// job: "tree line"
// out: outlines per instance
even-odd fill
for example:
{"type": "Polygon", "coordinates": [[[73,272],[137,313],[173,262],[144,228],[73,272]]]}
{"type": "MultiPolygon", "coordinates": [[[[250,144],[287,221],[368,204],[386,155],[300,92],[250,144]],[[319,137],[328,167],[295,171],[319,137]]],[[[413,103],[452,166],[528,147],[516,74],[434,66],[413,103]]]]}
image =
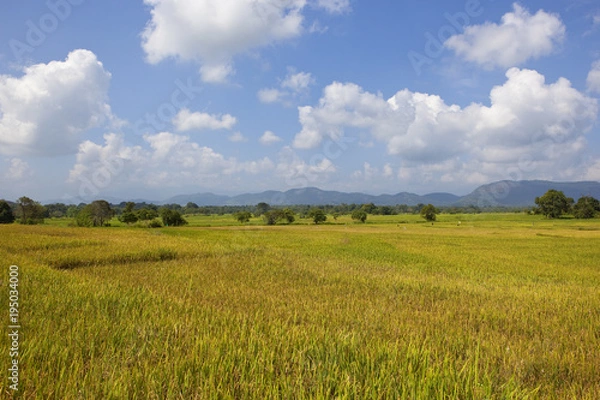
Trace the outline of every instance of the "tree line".
{"type": "MultiPolygon", "coordinates": [[[[127,224],[140,223],[146,227],[181,226],[188,223],[183,215],[232,215],[241,223],[249,222],[252,217],[262,217],[266,225],[291,224],[299,217],[312,219],[315,224],[326,222],[329,214],[334,220],[343,215],[350,215],[353,220],[365,223],[369,215],[420,214],[426,221],[435,221],[438,213],[471,213],[511,211],[516,212],[525,211],[520,208],[499,207],[482,209],[472,205],[464,207],[436,207],[431,204],[384,206],[378,206],[372,203],[358,204],[325,205],[318,207],[307,205],[297,205],[282,207],[272,206],[264,202],[251,206],[200,206],[190,201],[184,206],[177,204],[167,204],[162,206],[146,203],[122,202],[118,204],[111,204],[104,200],[97,200],[87,204],[69,205],[58,203],[44,205],[24,195],[15,202],[0,201],[0,223],[41,224],[47,218],[72,218],[76,226],[106,226],[113,217],[117,216],[120,221],[127,224]]],[[[530,213],[543,215],[549,218],[559,218],[564,215],[571,215],[575,218],[582,219],[596,218],[600,213],[600,201],[590,196],[582,196],[576,202],[561,191],[550,189],[542,196],[535,198],[536,207],[524,210],[530,213]]]]}
{"type": "Polygon", "coordinates": [[[600,210],[600,201],[590,196],[581,196],[576,203],[573,198],[567,197],[563,192],[552,189],[547,191],[544,195],[535,199],[535,203],[537,207],[534,212],[545,216],[548,218],[558,218],[566,214],[570,214],[579,219],[588,219],[596,217],[600,210]]]}
{"type": "Polygon", "coordinates": [[[15,204],[0,199],[0,223],[9,223],[18,222],[22,224],[39,224],[44,223],[45,218],[60,218],[65,217],[73,219],[73,224],[77,226],[93,227],[104,226],[109,226],[109,221],[117,215],[120,222],[131,224],[140,221],[148,227],[181,226],[188,223],[179,211],[166,207],[159,207],[151,204],[136,208],[136,204],[132,202],[125,202],[122,208],[116,207],[104,200],[97,200],[87,204],[83,203],[76,205],[52,204],[45,206],[27,197],[20,197],[15,204]]]}

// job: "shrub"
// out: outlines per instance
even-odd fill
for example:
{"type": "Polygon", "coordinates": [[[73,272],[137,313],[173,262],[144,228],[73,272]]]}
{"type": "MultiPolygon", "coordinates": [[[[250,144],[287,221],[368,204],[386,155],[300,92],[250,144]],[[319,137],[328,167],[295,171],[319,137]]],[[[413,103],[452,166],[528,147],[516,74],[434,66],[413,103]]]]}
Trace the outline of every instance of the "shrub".
{"type": "Polygon", "coordinates": [[[234,218],[241,223],[245,223],[249,222],[252,215],[250,212],[246,211],[241,211],[234,214],[234,218]]]}
{"type": "Polygon", "coordinates": [[[159,228],[163,227],[162,223],[157,219],[153,219],[155,220],[152,220],[147,223],[147,227],[150,228],[159,228]]]}
{"type": "Polygon", "coordinates": [[[440,211],[431,204],[428,204],[422,208],[420,213],[421,217],[430,222],[436,221],[437,215],[440,211]]]}
{"type": "Polygon", "coordinates": [[[365,223],[365,222],[367,218],[367,214],[364,210],[360,209],[355,209],[357,210],[354,210],[351,216],[352,219],[355,220],[365,223]]]}
{"type": "Polygon", "coordinates": [[[327,217],[325,213],[322,209],[318,208],[313,208],[308,212],[307,216],[312,219],[315,224],[318,224],[327,220],[327,217]]]}
{"type": "Polygon", "coordinates": [[[160,210],[160,214],[162,221],[165,226],[182,226],[188,224],[188,223],[182,216],[178,211],[169,209],[168,208],[164,208],[160,210]]]}

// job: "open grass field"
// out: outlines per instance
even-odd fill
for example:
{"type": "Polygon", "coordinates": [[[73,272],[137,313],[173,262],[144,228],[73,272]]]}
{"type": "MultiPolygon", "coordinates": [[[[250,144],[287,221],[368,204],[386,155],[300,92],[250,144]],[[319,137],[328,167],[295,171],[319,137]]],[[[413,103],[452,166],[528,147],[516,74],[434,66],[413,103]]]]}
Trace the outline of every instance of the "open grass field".
{"type": "MultiPolygon", "coordinates": [[[[257,219],[242,227],[229,216],[191,217],[189,227],[148,229],[115,226],[108,228],[72,228],[66,220],[49,221],[43,226],[0,225],[0,257],[3,261],[1,304],[8,305],[8,269],[11,264],[19,265],[20,319],[21,323],[20,394],[23,398],[92,399],[328,399],[332,398],[379,399],[600,399],[600,221],[552,220],[517,214],[441,215],[435,224],[420,222],[418,216],[370,216],[367,224],[354,224],[345,216],[333,224],[314,226],[304,219],[291,226],[262,227],[257,219]]],[[[0,392],[10,394],[7,378],[0,379],[0,392]]],[[[0,357],[5,372],[10,362],[7,350],[0,357]]],[[[7,335],[2,335],[2,349],[10,347],[7,335]]]]}

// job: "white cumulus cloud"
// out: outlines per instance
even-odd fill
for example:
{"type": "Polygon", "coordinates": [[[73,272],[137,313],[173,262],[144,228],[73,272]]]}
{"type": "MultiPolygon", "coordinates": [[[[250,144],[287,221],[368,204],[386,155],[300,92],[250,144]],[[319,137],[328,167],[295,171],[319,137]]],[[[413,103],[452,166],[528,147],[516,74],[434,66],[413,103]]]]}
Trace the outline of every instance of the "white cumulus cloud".
{"type": "Polygon", "coordinates": [[[500,67],[505,68],[520,65],[530,59],[534,59],[551,54],[564,40],[566,29],[559,16],[540,10],[534,15],[518,4],[514,3],[514,10],[504,15],[500,24],[490,23],[470,26],[465,29],[464,33],[450,37],[444,44],[447,48],[454,50],[456,54],[468,61],[473,62],[488,68],[500,67]]]}
{"type": "Polygon", "coordinates": [[[27,162],[19,158],[12,158],[9,160],[9,166],[4,174],[4,178],[8,181],[21,181],[32,176],[33,175],[33,171],[27,162]]]}
{"type": "Polygon", "coordinates": [[[208,82],[218,82],[231,73],[230,62],[235,55],[256,48],[297,37],[302,33],[303,17],[301,11],[305,4],[304,0],[263,0],[259,1],[245,0],[145,0],[145,4],[150,5],[152,17],[142,34],[142,46],[150,63],[157,63],[169,57],[185,60],[192,60],[203,64],[202,77],[208,82]]]}
{"type": "Polygon", "coordinates": [[[234,143],[248,142],[247,141],[249,140],[240,132],[236,132],[234,133],[228,137],[228,140],[234,143]]]}
{"type": "Polygon", "coordinates": [[[282,139],[276,135],[276,134],[271,131],[265,131],[263,135],[260,137],[259,142],[264,145],[269,145],[282,141],[282,139]]]}
{"type": "Polygon", "coordinates": [[[350,11],[351,7],[350,6],[350,0],[317,0],[317,6],[323,8],[331,13],[342,13],[350,11]]]}
{"type": "Polygon", "coordinates": [[[201,65],[200,72],[202,79],[208,83],[223,83],[235,72],[232,63],[235,56],[253,50],[299,37],[306,32],[304,10],[309,5],[329,13],[337,14],[349,11],[349,0],[161,0],[144,0],[145,4],[151,7],[151,17],[142,33],[142,45],[148,62],[155,64],[169,58],[195,62],[201,65]]]}
{"type": "Polygon", "coordinates": [[[142,187],[158,188],[162,187],[177,188],[193,185],[201,185],[205,187],[218,188],[228,180],[232,181],[240,174],[262,174],[275,169],[275,164],[267,158],[249,161],[240,161],[232,157],[227,157],[211,148],[191,141],[189,137],[168,132],[163,132],[144,136],[144,145],[128,145],[125,141],[123,135],[112,133],[104,135],[104,143],[88,141],[81,143],[75,164],[70,171],[68,182],[76,185],[74,196],[83,198],[96,195],[107,189],[142,187]]]}
{"type": "Polygon", "coordinates": [[[263,103],[269,104],[270,103],[281,102],[287,105],[291,104],[291,100],[296,99],[303,94],[307,93],[311,85],[315,84],[315,80],[311,73],[303,72],[298,72],[293,68],[288,68],[288,73],[284,79],[280,82],[279,87],[281,88],[262,88],[257,94],[258,99],[263,103]]]}
{"type": "Polygon", "coordinates": [[[113,119],[108,101],[108,91],[111,77],[93,52],[86,50],[73,50],[65,60],[34,65],[25,68],[21,77],[0,75],[0,152],[9,155],[58,155],[75,153],[82,133],[89,129],[100,126],[105,122],[113,119]]]}
{"type": "Polygon", "coordinates": [[[236,125],[237,119],[229,114],[221,115],[214,115],[206,113],[196,112],[192,112],[188,109],[184,108],[176,115],[172,121],[177,131],[202,130],[206,129],[209,130],[218,130],[223,129],[230,130],[236,125]]]}
{"type": "Polygon", "coordinates": [[[257,94],[258,99],[263,103],[268,104],[277,102],[283,99],[286,94],[282,91],[278,89],[272,88],[266,88],[260,90],[257,94]]]}
{"type": "Polygon", "coordinates": [[[295,73],[292,69],[288,74],[281,84],[281,88],[287,88],[295,92],[300,92],[308,89],[310,85],[314,84],[314,79],[310,73],[305,72],[301,72],[295,73]]]}
{"type": "Polygon", "coordinates": [[[595,62],[594,62],[590,71],[587,78],[587,86],[589,90],[593,92],[600,93],[600,60],[595,62]]]}
{"type": "Polygon", "coordinates": [[[220,64],[206,64],[201,66],[200,71],[200,75],[203,82],[207,83],[216,84],[220,84],[227,83],[230,77],[235,74],[235,70],[231,64],[225,63],[220,64]]]}
{"type": "Polygon", "coordinates": [[[600,181],[600,160],[595,160],[588,168],[584,177],[584,179],[589,180],[596,181],[600,181]]]}
{"type": "Polygon", "coordinates": [[[332,175],[338,170],[335,165],[328,157],[314,157],[308,163],[304,160],[291,148],[286,146],[280,151],[278,163],[276,164],[275,171],[276,176],[283,179],[286,185],[293,188],[314,186],[321,187],[328,183],[332,175]]]}
{"type": "Polygon", "coordinates": [[[429,169],[429,175],[451,176],[440,171],[473,171],[473,175],[465,176],[468,181],[481,180],[481,174],[492,177],[496,172],[506,173],[507,168],[513,166],[523,173],[546,171],[557,174],[568,173],[567,166],[577,164],[586,142],[584,134],[592,128],[598,116],[598,101],[574,89],[568,80],[561,78],[553,83],[546,83],[544,76],[535,71],[512,68],[506,72],[507,79],[504,84],[493,88],[490,93],[490,105],[473,103],[464,108],[448,104],[439,96],[402,90],[387,100],[378,94],[369,93],[356,84],[335,82],[325,88],[317,106],[299,107],[299,119],[303,129],[296,135],[293,143],[295,148],[306,149],[316,148],[327,137],[338,140],[349,131],[367,132],[377,141],[385,144],[389,154],[399,156],[404,163],[403,169],[442,166],[441,170],[429,169]]]}

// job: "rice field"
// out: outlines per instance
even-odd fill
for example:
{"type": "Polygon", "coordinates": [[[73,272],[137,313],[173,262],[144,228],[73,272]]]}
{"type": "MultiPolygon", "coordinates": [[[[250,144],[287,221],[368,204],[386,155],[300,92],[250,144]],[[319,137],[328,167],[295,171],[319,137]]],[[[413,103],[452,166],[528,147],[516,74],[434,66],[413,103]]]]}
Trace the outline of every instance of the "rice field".
{"type": "MultiPolygon", "coordinates": [[[[74,228],[59,219],[40,226],[0,225],[0,254],[2,265],[0,304],[8,304],[9,265],[19,265],[21,339],[19,360],[21,398],[106,399],[600,399],[600,221],[546,220],[542,217],[516,214],[442,215],[433,226],[412,215],[370,216],[366,224],[353,223],[347,215],[330,224],[314,225],[303,219],[290,226],[263,226],[258,218],[241,227],[231,216],[191,217],[187,227],[150,229],[121,226],[117,221],[110,228],[74,228]]],[[[0,391],[10,399],[9,380],[0,379],[0,391]]],[[[7,349],[0,356],[3,371],[7,371],[10,361],[7,349]]],[[[10,348],[8,335],[2,335],[2,349],[10,348]]]]}

